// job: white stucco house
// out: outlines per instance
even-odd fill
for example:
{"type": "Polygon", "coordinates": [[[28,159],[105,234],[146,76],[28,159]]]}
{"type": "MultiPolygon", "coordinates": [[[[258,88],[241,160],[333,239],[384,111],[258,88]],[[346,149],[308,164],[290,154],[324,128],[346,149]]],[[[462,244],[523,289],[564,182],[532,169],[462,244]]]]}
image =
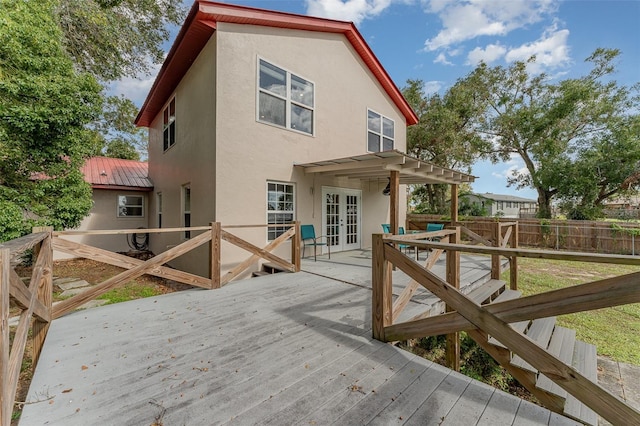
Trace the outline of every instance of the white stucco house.
{"type": "MultiPolygon", "coordinates": [[[[191,9],[136,119],[137,125],[149,128],[149,176],[155,187],[149,202],[149,227],[177,227],[207,225],[212,222],[233,225],[288,223],[295,220],[314,225],[318,235],[329,235],[332,252],[371,246],[371,233],[381,232],[381,224],[390,222],[390,197],[398,204],[393,211],[403,224],[406,206],[404,190],[395,189],[395,198],[381,194],[391,178],[399,176],[398,184],[434,182],[455,184],[472,181],[473,177],[455,171],[439,168],[406,156],[406,127],[417,122],[417,116],[352,23],[197,0],[191,9]]],[[[208,273],[208,248],[202,246],[197,252],[173,261],[172,266],[204,275],[208,273]]],[[[157,254],[189,238],[191,232],[152,234],[150,249],[157,254]]],[[[254,228],[238,231],[239,236],[261,247],[281,233],[281,229],[254,228]]],[[[227,245],[223,246],[223,269],[246,257],[247,253],[227,245]]]]}
{"type": "Polygon", "coordinates": [[[475,193],[460,195],[459,200],[467,199],[470,204],[478,204],[486,209],[488,216],[494,216],[499,215],[506,218],[520,218],[523,213],[534,214],[537,210],[537,200],[510,195],[487,193],[480,194],[475,193]]]}

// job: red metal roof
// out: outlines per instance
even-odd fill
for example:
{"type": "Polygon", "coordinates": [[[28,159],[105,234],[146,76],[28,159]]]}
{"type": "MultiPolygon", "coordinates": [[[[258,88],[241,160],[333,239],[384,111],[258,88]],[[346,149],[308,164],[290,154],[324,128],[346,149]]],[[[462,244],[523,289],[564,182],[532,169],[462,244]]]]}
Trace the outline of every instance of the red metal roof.
{"type": "Polygon", "coordinates": [[[407,125],[417,124],[418,118],[397,87],[358,31],[353,23],[234,5],[197,0],[194,4],[169,53],[136,119],[136,124],[147,128],[162,108],[215,30],[217,22],[254,25],[319,32],[338,33],[344,34],[364,62],[405,117],[407,125]]]}
{"type": "Polygon", "coordinates": [[[148,163],[144,162],[104,157],[92,157],[87,160],[82,168],[85,180],[92,185],[93,189],[115,189],[128,190],[149,191],[153,191],[153,184],[148,176],[148,163]]]}

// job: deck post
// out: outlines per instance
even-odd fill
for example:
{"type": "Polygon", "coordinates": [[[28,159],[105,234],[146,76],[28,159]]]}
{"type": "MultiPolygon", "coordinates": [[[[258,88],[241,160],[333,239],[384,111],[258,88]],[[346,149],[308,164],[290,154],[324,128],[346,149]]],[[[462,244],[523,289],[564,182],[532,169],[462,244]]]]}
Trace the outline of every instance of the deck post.
{"type": "Polygon", "coordinates": [[[9,332],[9,327],[8,323],[10,302],[10,249],[0,249],[0,426],[10,426],[13,406],[13,402],[10,398],[11,390],[10,392],[9,361],[10,355],[9,332]]]}
{"type": "Polygon", "coordinates": [[[294,266],[294,272],[300,272],[301,268],[301,255],[300,251],[301,245],[301,230],[300,221],[295,221],[294,223],[295,233],[292,238],[291,245],[292,254],[291,255],[291,261],[294,266]]]}
{"type": "Polygon", "coordinates": [[[393,169],[390,173],[390,230],[393,235],[399,235],[399,172],[394,170],[393,169]]]}
{"type": "MultiPolygon", "coordinates": [[[[460,337],[458,332],[446,335],[446,363],[448,368],[456,371],[460,371],[460,337]]],[[[449,285],[459,290],[460,288],[460,251],[448,251],[446,254],[446,280],[449,285]]],[[[460,240],[460,227],[455,227],[455,234],[448,235],[450,244],[457,244],[460,240]]],[[[448,305],[446,305],[446,312],[455,311],[448,305]]]]}
{"type": "Polygon", "coordinates": [[[451,226],[456,226],[458,221],[458,189],[459,189],[458,185],[451,185],[451,199],[450,210],[451,226]]]}
{"type": "Polygon", "coordinates": [[[384,249],[384,234],[373,234],[372,269],[372,324],[373,338],[382,341],[386,341],[384,328],[392,324],[392,286],[391,263],[385,258],[384,249]]]}
{"type": "Polygon", "coordinates": [[[211,230],[210,253],[210,267],[211,289],[219,289],[221,285],[221,280],[220,276],[221,270],[221,226],[220,222],[210,222],[211,230]]]}
{"type": "MultiPolygon", "coordinates": [[[[517,290],[518,286],[518,260],[517,256],[511,256],[510,259],[510,290],[517,290]]],[[[519,242],[519,225],[517,221],[516,221],[512,229],[513,231],[510,238],[510,248],[518,248],[519,242]]]]}
{"type": "MultiPolygon", "coordinates": [[[[502,230],[501,223],[498,219],[494,224],[492,238],[494,247],[500,248],[502,244],[502,230]]],[[[500,279],[500,255],[491,255],[491,279],[500,279]]]]}
{"type": "MultiPolygon", "coordinates": [[[[53,277],[53,252],[52,237],[53,227],[34,227],[32,233],[48,232],[48,244],[44,244],[45,240],[41,241],[34,249],[34,258],[38,260],[40,256],[46,256],[46,260],[44,266],[45,270],[43,276],[43,281],[38,286],[37,293],[37,299],[41,301],[50,314],[52,309],[53,277]]],[[[35,370],[50,324],[49,322],[42,321],[37,318],[33,321],[32,338],[32,351],[33,369],[35,370]]]]}

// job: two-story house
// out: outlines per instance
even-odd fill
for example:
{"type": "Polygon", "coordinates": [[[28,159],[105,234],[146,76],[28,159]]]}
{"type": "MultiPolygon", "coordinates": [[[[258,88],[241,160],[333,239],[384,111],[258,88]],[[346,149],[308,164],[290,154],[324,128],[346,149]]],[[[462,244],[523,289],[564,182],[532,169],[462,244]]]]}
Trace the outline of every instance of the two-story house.
{"type": "MultiPolygon", "coordinates": [[[[136,125],[149,127],[149,176],[154,183],[154,196],[150,201],[149,227],[176,227],[206,225],[217,220],[224,225],[289,223],[294,220],[315,225],[317,235],[329,235],[332,252],[371,246],[371,233],[381,232],[380,224],[390,222],[390,197],[383,194],[392,172],[401,173],[400,183],[427,182],[427,175],[444,184],[468,181],[473,177],[427,165],[404,155],[406,145],[406,126],[417,123],[417,117],[354,25],[350,23],[205,1],[196,1],[177,37],[138,116],[136,125]]],[[[209,269],[207,247],[202,247],[193,257],[172,262],[176,267],[205,275],[209,269]]],[[[241,237],[261,247],[284,231],[277,228],[257,228],[237,231],[241,237]]],[[[158,253],[191,236],[189,231],[180,234],[155,234],[151,240],[151,250],[158,253]]],[[[239,249],[224,246],[223,269],[247,256],[239,249]]],[[[397,216],[405,218],[405,191],[396,189],[397,216]]]]}

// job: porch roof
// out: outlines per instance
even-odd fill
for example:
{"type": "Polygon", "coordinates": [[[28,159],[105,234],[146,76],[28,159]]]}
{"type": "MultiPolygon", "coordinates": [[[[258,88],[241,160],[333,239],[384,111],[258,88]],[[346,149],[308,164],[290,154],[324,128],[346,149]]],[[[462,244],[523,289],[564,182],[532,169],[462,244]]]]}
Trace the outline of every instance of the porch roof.
{"type": "Polygon", "coordinates": [[[379,152],[301,164],[295,164],[295,166],[303,168],[306,174],[321,173],[339,177],[345,177],[350,179],[369,180],[388,178],[391,171],[399,171],[400,184],[446,184],[455,185],[474,182],[475,176],[435,165],[429,162],[417,159],[397,150],[379,152]]]}

